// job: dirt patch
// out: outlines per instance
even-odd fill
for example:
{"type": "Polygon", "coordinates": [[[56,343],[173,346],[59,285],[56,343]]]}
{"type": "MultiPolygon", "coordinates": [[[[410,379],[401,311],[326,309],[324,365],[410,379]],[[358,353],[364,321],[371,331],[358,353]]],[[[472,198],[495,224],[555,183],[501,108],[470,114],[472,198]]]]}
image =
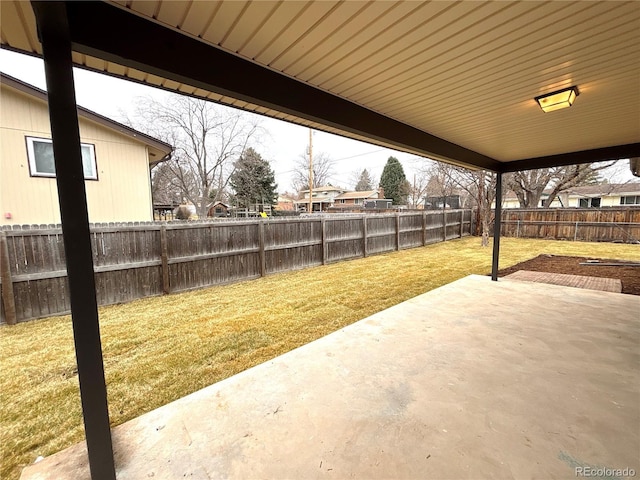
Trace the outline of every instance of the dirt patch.
{"type": "Polygon", "coordinates": [[[502,277],[520,270],[524,270],[587,276],[620,279],[622,284],[622,293],[636,295],[640,295],[640,266],[623,266],[623,264],[633,263],[638,265],[638,262],[580,257],[560,256],[544,254],[529,260],[499,271],[499,276],[502,277]],[[580,265],[590,260],[599,260],[600,263],[614,264],[617,266],[592,265],[580,265]]]}

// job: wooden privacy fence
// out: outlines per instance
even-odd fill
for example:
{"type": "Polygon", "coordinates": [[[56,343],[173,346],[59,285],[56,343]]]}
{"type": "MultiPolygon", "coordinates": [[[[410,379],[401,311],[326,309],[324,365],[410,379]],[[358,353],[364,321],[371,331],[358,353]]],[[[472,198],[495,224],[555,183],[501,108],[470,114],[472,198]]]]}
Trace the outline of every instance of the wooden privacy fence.
{"type": "Polygon", "coordinates": [[[640,243],[640,207],[605,207],[597,209],[592,208],[542,209],[507,209],[502,211],[501,235],[510,237],[562,239],[578,241],[611,242],[640,243]]]}
{"type": "MultiPolygon", "coordinates": [[[[446,212],[415,212],[394,214],[334,215],[313,216],[305,218],[193,223],[163,223],[94,225],[91,229],[94,266],[98,304],[103,305],[125,302],[140,298],[251,279],[274,273],[319,265],[438,242],[472,234],[472,216],[470,210],[450,210],[446,212]]],[[[0,230],[0,275],[2,294],[1,322],[10,324],[31,319],[67,313],[70,309],[64,250],[61,230],[55,226],[33,226],[0,230]]]]}

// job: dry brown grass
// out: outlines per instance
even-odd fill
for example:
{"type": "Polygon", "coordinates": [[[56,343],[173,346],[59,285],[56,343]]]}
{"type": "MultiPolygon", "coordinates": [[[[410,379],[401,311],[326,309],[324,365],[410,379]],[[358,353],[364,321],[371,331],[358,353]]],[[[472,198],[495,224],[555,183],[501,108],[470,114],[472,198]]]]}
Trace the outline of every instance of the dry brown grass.
{"type": "MultiPolygon", "coordinates": [[[[472,273],[485,274],[490,271],[491,249],[481,248],[476,237],[267,277],[257,280],[180,294],[145,299],[122,305],[100,308],[100,316],[111,420],[114,426],[320,337],[383,309],[472,273]]],[[[0,414],[2,459],[1,478],[17,478],[22,467],[32,462],[39,455],[46,456],[83,439],[83,432],[70,317],[64,316],[0,328],[0,414]]],[[[508,266],[544,253],[640,260],[638,246],[515,239],[503,239],[501,266],[508,266]]]]}

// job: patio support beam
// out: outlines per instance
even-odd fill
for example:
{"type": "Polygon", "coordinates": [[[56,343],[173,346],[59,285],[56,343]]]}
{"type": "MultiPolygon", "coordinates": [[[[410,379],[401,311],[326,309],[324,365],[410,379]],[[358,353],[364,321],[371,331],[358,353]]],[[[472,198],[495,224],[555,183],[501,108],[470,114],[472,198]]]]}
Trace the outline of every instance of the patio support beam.
{"type": "Polygon", "coordinates": [[[107,396],[102,354],[89,224],[72,66],[71,45],[65,4],[61,2],[44,2],[32,2],[43,52],[56,175],[67,270],[75,347],[86,440],[91,476],[92,480],[115,480],[115,470],[107,402],[107,396]]]}
{"type": "Polygon", "coordinates": [[[496,185],[494,223],[493,244],[492,270],[491,277],[493,281],[497,281],[498,277],[499,259],[500,248],[501,226],[502,198],[502,173],[496,173],[496,185]]]}
{"type": "Polygon", "coordinates": [[[606,147],[580,151],[519,160],[504,163],[501,170],[503,173],[544,168],[616,160],[636,157],[640,155],[640,143],[630,144],[606,147]]]}
{"type": "Polygon", "coordinates": [[[174,81],[284,113],[367,138],[372,142],[440,160],[444,160],[461,165],[470,165],[493,171],[500,170],[500,163],[494,159],[393,119],[333,94],[233,54],[156,22],[131,13],[127,9],[104,2],[67,2],[70,33],[74,51],[174,81]]]}

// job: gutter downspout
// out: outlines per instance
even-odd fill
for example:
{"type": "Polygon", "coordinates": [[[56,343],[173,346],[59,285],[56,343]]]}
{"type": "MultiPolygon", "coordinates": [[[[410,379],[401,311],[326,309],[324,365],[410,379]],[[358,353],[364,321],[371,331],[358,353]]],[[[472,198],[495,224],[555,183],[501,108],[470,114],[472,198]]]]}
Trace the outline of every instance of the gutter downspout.
{"type": "MultiPolygon", "coordinates": [[[[153,199],[153,195],[152,178],[151,174],[152,168],[165,161],[170,160],[174,151],[173,150],[160,159],[154,162],[148,162],[149,168],[148,166],[149,182],[149,188],[151,208],[151,220],[155,222],[155,211],[153,199]]],[[[147,145],[147,157],[149,156],[148,149],[147,145]]]]}

